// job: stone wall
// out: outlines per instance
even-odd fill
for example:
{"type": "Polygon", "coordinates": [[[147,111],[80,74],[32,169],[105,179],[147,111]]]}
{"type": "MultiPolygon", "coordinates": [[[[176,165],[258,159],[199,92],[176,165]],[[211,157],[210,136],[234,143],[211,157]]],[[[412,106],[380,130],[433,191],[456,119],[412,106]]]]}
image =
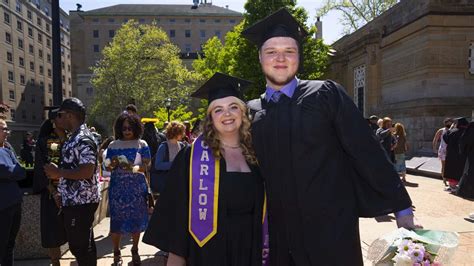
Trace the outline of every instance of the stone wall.
{"type": "Polygon", "coordinates": [[[428,153],[432,151],[431,142],[435,132],[442,124],[444,117],[471,117],[474,107],[474,75],[470,74],[468,67],[469,46],[474,40],[474,1],[427,0],[411,1],[405,0],[398,4],[356,32],[337,41],[333,45],[337,52],[331,63],[329,78],[335,79],[346,87],[349,95],[354,95],[353,88],[354,68],[360,65],[366,65],[365,117],[373,114],[392,117],[394,121],[403,123],[407,130],[412,153],[428,153]]]}

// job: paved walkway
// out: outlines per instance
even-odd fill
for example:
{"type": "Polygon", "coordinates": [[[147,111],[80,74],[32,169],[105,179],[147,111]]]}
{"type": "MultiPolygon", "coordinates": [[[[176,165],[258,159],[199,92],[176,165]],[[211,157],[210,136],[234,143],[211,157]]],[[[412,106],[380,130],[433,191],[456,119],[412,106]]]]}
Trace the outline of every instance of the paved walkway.
{"type": "MultiPolygon", "coordinates": [[[[474,212],[474,202],[457,197],[443,191],[443,185],[441,180],[418,176],[407,175],[407,179],[410,183],[407,187],[416,208],[415,214],[420,222],[427,229],[431,229],[451,231],[457,231],[460,235],[460,245],[453,259],[451,265],[462,266],[474,265],[474,223],[465,220],[469,212],[474,212]]],[[[397,228],[392,214],[384,217],[372,218],[364,218],[360,219],[360,230],[362,243],[362,249],[365,254],[369,245],[378,237],[397,228]]],[[[98,263],[99,266],[112,264],[113,256],[111,240],[108,235],[109,225],[109,219],[105,219],[100,224],[95,227],[95,232],[99,258],[98,263]]],[[[142,259],[142,265],[163,265],[163,258],[157,255],[158,249],[140,242],[139,248],[142,259]]],[[[132,265],[130,252],[131,242],[127,237],[123,241],[123,249],[122,253],[124,260],[124,265],[132,265]]],[[[49,265],[48,260],[25,260],[19,261],[14,265],[26,266],[27,265],[49,265]]],[[[61,265],[77,265],[72,255],[68,252],[61,258],[61,265]]],[[[369,262],[365,261],[365,265],[373,265],[369,262]]]]}

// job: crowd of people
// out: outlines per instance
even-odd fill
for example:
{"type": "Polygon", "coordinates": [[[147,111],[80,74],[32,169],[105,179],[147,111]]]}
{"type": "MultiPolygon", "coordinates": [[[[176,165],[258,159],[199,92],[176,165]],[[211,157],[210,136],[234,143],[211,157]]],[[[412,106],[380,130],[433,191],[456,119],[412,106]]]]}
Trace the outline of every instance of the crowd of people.
{"type": "MultiPolygon", "coordinates": [[[[142,124],[136,106],[128,105],[117,117],[113,127],[114,137],[103,138],[85,124],[86,108],[78,98],[66,98],[60,106],[49,108],[48,118],[41,127],[36,147],[34,191],[41,194],[41,244],[49,250],[52,264],[59,265],[59,247],[67,242],[79,265],[93,266],[98,263],[92,223],[100,198],[100,181],[109,180],[110,233],[114,252],[114,265],[122,265],[121,239],[129,234],[133,242],[131,251],[133,265],[141,265],[138,247],[139,236],[144,232],[143,241],[168,253],[168,265],[234,266],[263,265],[363,265],[358,226],[358,217],[375,217],[394,212],[398,226],[413,229],[422,227],[414,217],[411,200],[403,184],[406,180],[405,154],[409,148],[404,127],[400,122],[393,126],[390,118],[371,117],[369,126],[342,86],[332,81],[301,80],[296,77],[300,65],[302,41],[308,34],[285,8],[280,10],[244,30],[241,34],[258,47],[260,63],[268,86],[261,98],[244,103],[243,91],[251,82],[217,72],[190,96],[208,101],[205,119],[193,126],[188,122],[170,121],[161,132],[150,122],[142,124]],[[159,198],[154,207],[156,194],[159,198]]],[[[26,175],[5,140],[9,130],[5,122],[0,119],[0,161],[1,179],[0,194],[10,194],[8,201],[0,201],[1,214],[0,229],[11,237],[0,243],[1,265],[12,265],[14,241],[20,220],[21,194],[15,181],[26,175]]],[[[462,176],[457,172],[451,175],[450,147],[461,147],[469,163],[466,175],[473,177],[473,123],[460,132],[463,124],[457,121],[457,129],[443,130],[442,138],[447,149],[444,176],[452,184],[451,180],[462,176]]]]}

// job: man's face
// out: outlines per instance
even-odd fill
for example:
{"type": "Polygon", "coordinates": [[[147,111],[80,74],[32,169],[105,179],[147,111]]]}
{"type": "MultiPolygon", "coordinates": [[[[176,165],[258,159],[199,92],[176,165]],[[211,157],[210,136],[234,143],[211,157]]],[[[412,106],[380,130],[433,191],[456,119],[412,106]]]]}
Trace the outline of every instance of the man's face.
{"type": "Polygon", "coordinates": [[[267,85],[275,89],[280,89],[294,78],[298,70],[299,64],[299,53],[297,41],[290,37],[274,37],[267,40],[262,46],[259,53],[259,58],[261,66],[267,81],[267,85]]]}
{"type": "Polygon", "coordinates": [[[10,132],[6,123],[4,122],[6,121],[0,121],[0,143],[4,143],[6,140],[10,132]]]}

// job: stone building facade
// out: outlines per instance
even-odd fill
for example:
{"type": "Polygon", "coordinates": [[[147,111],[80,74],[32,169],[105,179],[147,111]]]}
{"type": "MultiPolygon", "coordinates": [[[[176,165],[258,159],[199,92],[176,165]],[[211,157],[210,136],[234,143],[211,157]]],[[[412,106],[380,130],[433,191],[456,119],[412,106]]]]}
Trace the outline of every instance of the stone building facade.
{"type": "MultiPolygon", "coordinates": [[[[10,106],[11,110],[7,117],[9,126],[13,131],[9,139],[17,149],[26,131],[36,131],[45,117],[43,106],[51,106],[53,101],[52,88],[52,41],[51,8],[50,0],[0,0],[0,57],[1,61],[0,66],[1,71],[0,80],[1,91],[0,96],[0,101],[10,106]]],[[[60,13],[61,27],[61,49],[63,97],[72,97],[71,64],[68,15],[62,9],[60,13]]]]}
{"type": "Polygon", "coordinates": [[[431,142],[436,130],[442,126],[442,120],[447,117],[470,117],[474,115],[474,2],[469,0],[452,1],[448,0],[401,0],[399,3],[357,31],[340,39],[333,44],[333,48],[337,51],[331,62],[327,77],[343,84],[365,117],[375,114],[380,117],[389,116],[396,122],[402,122],[406,127],[411,149],[410,153],[432,153],[431,142]]]}
{"type": "Polygon", "coordinates": [[[195,0],[196,5],[164,5],[160,4],[154,5],[128,4],[118,5],[87,11],[70,11],[72,54],[73,94],[82,100],[86,105],[90,105],[94,99],[94,89],[90,83],[91,75],[90,67],[101,59],[101,51],[113,38],[116,32],[122,24],[132,19],[140,23],[150,23],[154,22],[167,33],[171,41],[181,49],[181,57],[184,63],[190,68],[193,60],[197,58],[197,54],[201,51],[201,45],[214,35],[223,40],[227,32],[233,29],[243,18],[241,13],[207,3],[198,4],[195,0]]]}

